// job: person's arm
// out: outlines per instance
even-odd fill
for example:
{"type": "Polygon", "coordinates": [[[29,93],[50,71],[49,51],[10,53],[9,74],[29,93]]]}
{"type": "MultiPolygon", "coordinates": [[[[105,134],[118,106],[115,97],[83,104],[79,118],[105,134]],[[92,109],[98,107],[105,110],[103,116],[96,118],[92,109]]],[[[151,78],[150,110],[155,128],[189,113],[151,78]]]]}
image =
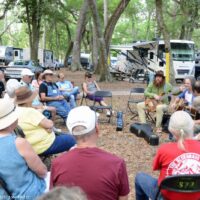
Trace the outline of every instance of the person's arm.
{"type": "Polygon", "coordinates": [[[47,169],[45,165],[43,163],[39,157],[35,152],[32,147],[28,142],[26,139],[22,138],[18,137],[20,138],[16,138],[15,144],[16,142],[16,147],[19,153],[25,160],[29,168],[34,172],[41,178],[45,178],[47,173],[47,169]]]}
{"type": "Polygon", "coordinates": [[[42,113],[37,110],[33,108],[32,108],[28,110],[30,111],[29,112],[28,114],[29,118],[27,119],[27,123],[29,123],[35,126],[40,126],[45,129],[47,129],[47,131],[51,133],[52,131],[53,125],[53,121],[50,120],[45,117],[42,113]]]}
{"type": "Polygon", "coordinates": [[[124,161],[122,161],[120,166],[118,174],[119,180],[119,190],[118,195],[119,193],[118,199],[121,200],[126,200],[128,199],[128,195],[130,191],[129,186],[129,182],[127,173],[126,166],[124,161]]]}
{"type": "Polygon", "coordinates": [[[45,117],[40,121],[39,125],[43,128],[46,129],[52,129],[54,125],[52,120],[50,120],[45,117]]]}
{"type": "Polygon", "coordinates": [[[89,92],[87,89],[87,85],[84,81],[83,86],[83,90],[84,94],[85,94],[89,95],[94,93],[89,92]]]}
{"type": "Polygon", "coordinates": [[[162,166],[161,162],[161,158],[162,154],[163,154],[161,148],[162,150],[162,146],[158,149],[153,161],[153,170],[160,170],[162,166]]]}
{"type": "Polygon", "coordinates": [[[65,98],[63,96],[49,97],[46,95],[47,93],[48,88],[47,87],[45,84],[41,84],[39,88],[39,92],[41,101],[46,102],[46,101],[61,100],[65,98]]]}
{"type": "Polygon", "coordinates": [[[95,83],[97,90],[99,90],[100,92],[100,87],[98,85],[96,81],[93,82],[95,83]]]}
{"type": "Polygon", "coordinates": [[[146,88],[144,92],[144,96],[150,98],[156,98],[154,97],[159,96],[151,91],[153,91],[153,83],[150,83],[147,88],[146,88]]]}

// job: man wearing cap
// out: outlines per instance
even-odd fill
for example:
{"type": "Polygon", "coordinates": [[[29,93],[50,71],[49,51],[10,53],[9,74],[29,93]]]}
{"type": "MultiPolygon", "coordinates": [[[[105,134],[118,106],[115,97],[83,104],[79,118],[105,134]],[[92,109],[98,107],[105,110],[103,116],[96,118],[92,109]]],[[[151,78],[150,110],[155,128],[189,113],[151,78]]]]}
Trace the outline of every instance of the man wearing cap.
{"type": "Polygon", "coordinates": [[[57,85],[53,82],[53,75],[54,75],[53,71],[49,70],[45,70],[43,73],[43,75],[44,81],[40,85],[39,90],[39,94],[42,102],[47,102],[45,103],[49,106],[52,106],[56,108],[56,113],[64,119],[64,122],[67,118],[68,114],[70,110],[70,108],[65,99],[61,94],[59,90],[57,85]]]}
{"type": "Polygon", "coordinates": [[[22,70],[21,75],[21,79],[20,83],[22,86],[26,86],[30,89],[33,90],[31,83],[32,79],[33,79],[34,73],[30,70],[25,68],[25,69],[22,70]]]}
{"type": "Polygon", "coordinates": [[[51,174],[51,181],[50,179],[51,188],[55,187],[59,185],[78,186],[87,194],[88,199],[97,200],[127,200],[129,192],[129,185],[125,163],[122,159],[109,153],[97,148],[96,143],[98,138],[99,132],[97,121],[97,117],[96,113],[86,106],[81,106],[73,109],[70,112],[67,119],[67,126],[71,134],[75,137],[77,142],[77,146],[73,149],[68,152],[61,155],[54,159],[52,163],[51,174]]]}
{"type": "MultiPolygon", "coordinates": [[[[164,111],[168,108],[167,104],[169,104],[168,99],[167,97],[162,99],[162,95],[164,94],[168,94],[171,90],[172,92],[172,87],[170,83],[166,83],[165,81],[165,77],[163,71],[160,70],[156,72],[155,77],[153,82],[149,84],[144,93],[144,96],[149,99],[156,100],[157,104],[156,109],[156,131],[157,133],[161,133],[162,131],[161,124],[163,116],[164,111]]],[[[146,123],[146,121],[145,110],[148,109],[147,105],[145,105],[145,102],[141,102],[137,104],[137,108],[139,117],[141,123],[146,123]]]]}

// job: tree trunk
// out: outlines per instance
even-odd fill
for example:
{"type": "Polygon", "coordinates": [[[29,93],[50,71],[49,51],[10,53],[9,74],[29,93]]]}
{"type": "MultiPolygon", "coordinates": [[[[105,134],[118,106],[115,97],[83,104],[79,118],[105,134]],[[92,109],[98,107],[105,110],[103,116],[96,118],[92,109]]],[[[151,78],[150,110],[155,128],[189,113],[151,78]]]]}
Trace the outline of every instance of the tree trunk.
{"type": "Polygon", "coordinates": [[[118,20],[119,19],[121,15],[124,11],[128,4],[129,4],[130,0],[121,0],[117,7],[116,8],[114,12],[110,18],[107,25],[105,29],[104,35],[106,47],[106,52],[109,53],[109,49],[112,37],[113,32],[118,20]]]}
{"type": "Polygon", "coordinates": [[[41,19],[42,14],[41,9],[43,1],[42,0],[31,2],[25,0],[23,3],[25,4],[26,12],[26,16],[28,27],[29,36],[30,50],[30,54],[31,59],[37,61],[38,59],[38,51],[40,35],[40,31],[41,19]]]}
{"type": "Polygon", "coordinates": [[[108,21],[108,0],[104,0],[104,5],[103,3],[104,7],[104,28],[106,28],[108,21]]]}
{"type": "Polygon", "coordinates": [[[185,25],[182,25],[181,28],[181,30],[179,38],[180,40],[185,38],[185,32],[186,34],[185,29],[185,25]]]}
{"type": "Polygon", "coordinates": [[[73,42],[71,41],[67,43],[69,44],[65,55],[64,62],[64,67],[68,67],[68,58],[73,48],[73,42]]]}
{"type": "Polygon", "coordinates": [[[79,17],[77,25],[76,34],[75,40],[73,44],[72,63],[71,68],[72,71],[75,71],[81,68],[80,59],[81,42],[82,36],[83,31],[87,21],[86,20],[87,13],[88,9],[88,2],[89,1],[85,0],[80,11],[79,17]]]}
{"type": "Polygon", "coordinates": [[[172,58],[171,51],[170,40],[170,36],[167,30],[167,29],[166,25],[164,21],[163,14],[162,0],[155,0],[156,6],[156,16],[158,25],[160,30],[163,35],[165,44],[165,51],[170,53],[170,81],[173,85],[175,82],[175,80],[174,71],[172,58]]]}
{"type": "Polygon", "coordinates": [[[100,57],[98,65],[98,67],[100,70],[100,81],[104,81],[109,79],[107,79],[108,71],[108,67],[106,57],[107,53],[106,52],[106,47],[102,32],[101,28],[100,21],[97,8],[96,1],[94,0],[88,0],[89,5],[91,10],[94,24],[94,26],[98,40],[99,44],[100,52],[99,57],[100,57]]]}
{"type": "MultiPolygon", "coordinates": [[[[98,54],[98,50],[100,48],[98,48],[99,46],[96,32],[93,24],[92,27],[92,34],[93,32],[92,37],[92,62],[94,70],[95,71],[97,70],[98,62],[98,56],[99,58],[98,54]]],[[[100,71],[99,72],[100,74],[100,71]]]]}
{"type": "Polygon", "coordinates": [[[67,41],[68,47],[65,55],[64,62],[64,67],[68,67],[68,58],[73,48],[73,44],[71,36],[71,32],[68,24],[66,24],[67,36],[68,34],[67,41]]]}

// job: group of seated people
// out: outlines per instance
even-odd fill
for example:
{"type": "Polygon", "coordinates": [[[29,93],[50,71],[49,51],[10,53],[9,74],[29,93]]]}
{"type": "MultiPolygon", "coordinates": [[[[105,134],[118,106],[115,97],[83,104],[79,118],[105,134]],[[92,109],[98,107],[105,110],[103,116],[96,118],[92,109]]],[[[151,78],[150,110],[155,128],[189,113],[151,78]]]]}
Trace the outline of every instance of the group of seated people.
{"type": "MultiPolygon", "coordinates": [[[[150,111],[151,113],[151,106],[155,106],[156,132],[161,134],[162,130],[162,120],[164,113],[167,113],[170,109],[170,112],[173,112],[177,110],[181,110],[185,109],[189,112],[192,109],[196,107],[196,104],[194,107],[194,101],[195,103],[200,105],[200,98],[197,96],[200,96],[200,81],[198,80],[196,81],[194,77],[186,77],[184,80],[184,85],[179,87],[178,91],[174,90],[174,87],[169,83],[165,82],[165,77],[163,71],[157,71],[152,82],[150,83],[149,84],[145,90],[144,95],[146,99],[145,101],[137,104],[137,109],[139,117],[140,122],[142,123],[146,123],[146,111],[150,111]],[[177,95],[175,99],[171,99],[173,95],[177,95]],[[168,102],[170,98],[171,102],[168,102]]],[[[195,117],[196,118],[198,118],[198,110],[195,111],[197,111],[195,117]]],[[[195,124],[199,123],[199,120],[195,120],[195,124]]]]}
{"type": "MultiPolygon", "coordinates": [[[[0,177],[6,184],[7,188],[15,199],[30,200],[36,199],[43,194],[43,198],[45,199],[44,191],[49,189],[45,180],[47,173],[46,167],[42,162],[39,156],[43,156],[64,152],[53,159],[50,172],[50,189],[59,186],[66,186],[68,187],[77,186],[81,188],[85,194],[83,199],[94,200],[127,200],[130,191],[128,178],[125,161],[118,157],[97,147],[98,138],[100,133],[97,114],[87,106],[81,106],[70,109],[70,107],[65,99],[70,97],[70,92],[74,94],[73,90],[69,91],[62,90],[61,84],[56,85],[53,81],[53,72],[46,70],[42,76],[38,76],[34,84],[30,85],[33,75],[26,73],[22,74],[22,78],[21,82],[10,80],[11,86],[7,81],[7,95],[0,99],[0,177]],[[34,102],[36,100],[47,103],[42,110],[50,107],[50,111],[52,111],[51,107],[55,108],[57,113],[65,120],[69,133],[63,133],[55,134],[53,121],[45,117],[42,113],[41,108],[36,108],[34,102]],[[25,138],[17,137],[14,131],[18,124],[25,133],[25,138]],[[68,92],[64,98],[62,91],[68,92]],[[61,106],[66,109],[57,111],[61,106]]],[[[176,142],[164,144],[159,147],[153,163],[153,170],[160,170],[160,177],[156,179],[144,173],[138,173],[135,178],[135,188],[136,200],[154,199],[158,190],[158,186],[165,177],[180,174],[200,174],[200,142],[194,139],[194,121],[188,113],[184,111],[177,111],[172,114],[169,124],[169,129],[176,142]]],[[[162,191],[162,195],[167,199],[172,200],[180,199],[183,200],[189,199],[198,200],[200,196],[200,192],[184,194],[173,192],[162,191]]],[[[157,87],[151,83],[145,92],[153,98],[159,99],[159,93],[156,91],[167,90],[167,86],[161,84],[157,87]]],[[[87,86],[88,79],[84,87],[89,91],[93,91],[94,85],[87,86]]],[[[155,79],[164,79],[164,76],[160,72],[156,74],[155,79]]],[[[159,129],[162,124],[155,124],[159,129]]],[[[188,94],[189,88],[185,95],[190,99],[188,94]]],[[[98,99],[101,104],[104,99],[98,99]]],[[[62,77],[59,82],[64,82],[62,77]]],[[[91,92],[91,98],[95,98],[91,92]]],[[[139,113],[140,117],[144,114],[139,113]]]]}

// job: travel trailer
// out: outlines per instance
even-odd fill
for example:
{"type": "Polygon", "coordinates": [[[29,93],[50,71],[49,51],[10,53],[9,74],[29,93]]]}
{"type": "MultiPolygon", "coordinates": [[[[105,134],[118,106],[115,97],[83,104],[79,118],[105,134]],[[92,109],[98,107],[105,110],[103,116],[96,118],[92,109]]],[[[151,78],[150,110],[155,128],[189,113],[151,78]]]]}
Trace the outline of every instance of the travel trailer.
{"type": "MultiPolygon", "coordinates": [[[[131,76],[131,73],[135,72],[135,70],[139,69],[143,69],[148,72],[154,72],[158,70],[162,70],[165,72],[166,63],[165,56],[166,56],[165,51],[164,43],[163,39],[158,41],[138,42],[132,44],[124,45],[111,45],[111,50],[117,51],[120,55],[118,61],[116,65],[116,71],[122,71],[131,76]]],[[[195,57],[194,42],[186,40],[170,40],[171,45],[171,49],[173,64],[175,75],[175,80],[183,80],[187,74],[187,76],[194,76],[195,70],[195,57]]]]}
{"type": "MultiPolygon", "coordinates": [[[[54,64],[53,61],[53,51],[44,49],[38,49],[38,60],[41,65],[46,68],[52,68],[54,64]]],[[[24,49],[23,50],[23,60],[30,60],[30,48],[26,48],[24,49]]]]}
{"type": "Polygon", "coordinates": [[[13,53],[13,47],[5,46],[0,46],[0,65],[7,65],[12,61],[13,61],[14,56],[13,53]]]}

